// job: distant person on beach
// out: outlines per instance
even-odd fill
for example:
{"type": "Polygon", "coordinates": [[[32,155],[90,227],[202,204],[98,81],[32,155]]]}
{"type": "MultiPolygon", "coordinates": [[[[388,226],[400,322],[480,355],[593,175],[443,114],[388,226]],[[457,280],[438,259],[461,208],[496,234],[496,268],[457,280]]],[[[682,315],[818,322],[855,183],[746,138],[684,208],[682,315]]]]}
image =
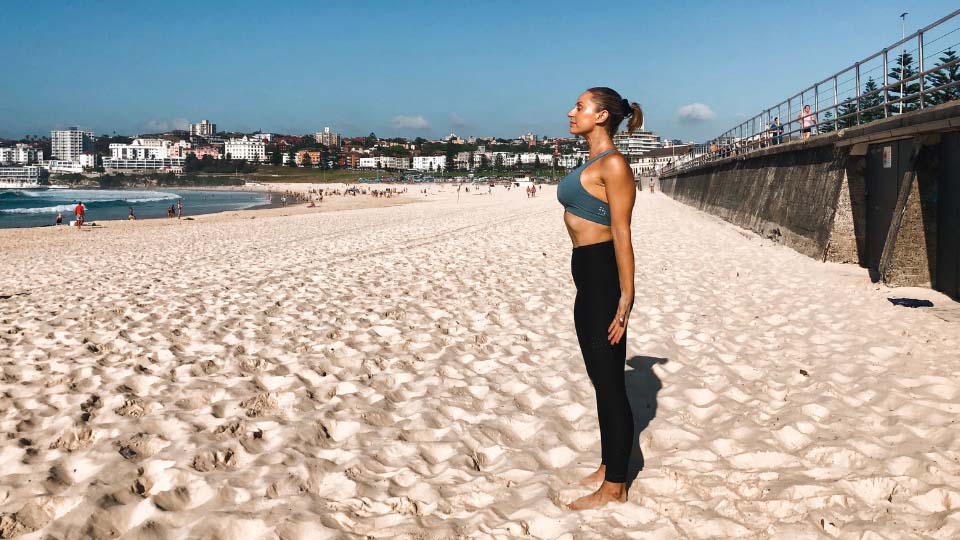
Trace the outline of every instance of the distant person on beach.
{"type": "Polygon", "coordinates": [[[58,212],[57,216],[56,217],[56,225],[58,226],[62,225],[62,223],[63,217],[61,212],[58,212]]]}
{"type": "Polygon", "coordinates": [[[135,216],[133,207],[132,206],[127,208],[129,208],[128,220],[133,221],[131,220],[136,220],[136,216],[135,216]]]}
{"type": "Polygon", "coordinates": [[[649,185],[650,193],[654,193],[655,192],[654,187],[654,179],[651,177],[649,181],[649,185]]]}
{"type": "Polygon", "coordinates": [[[178,199],[177,206],[177,215],[178,219],[182,219],[183,206],[182,199],[178,199]]]}
{"type": "Polygon", "coordinates": [[[808,139],[811,135],[816,133],[817,124],[816,117],[811,111],[809,105],[805,105],[802,113],[798,116],[801,123],[801,131],[803,140],[808,139]]]}
{"type": "Polygon", "coordinates": [[[78,202],[78,203],[74,210],[75,212],[75,221],[77,228],[82,227],[84,221],[85,215],[85,208],[82,202],[78,202]]]}
{"type": "Polygon", "coordinates": [[[634,261],[630,225],[636,194],[633,173],[625,157],[617,151],[611,139],[624,119],[629,118],[628,130],[630,134],[643,125],[643,112],[638,104],[629,102],[609,87],[594,87],[582,93],[568,115],[571,134],[584,137],[590,148],[590,158],[572,171],[560,181],[556,195],[564,208],[564,221],[573,245],[571,268],[577,291],[574,307],[575,328],[588,375],[595,389],[601,436],[602,457],[599,468],[581,481],[581,485],[593,485],[602,481],[598,490],[571,503],[566,507],[575,510],[595,508],[609,503],[626,501],[627,468],[634,440],[632,410],[626,393],[624,372],[628,321],[634,300],[634,261]]]}

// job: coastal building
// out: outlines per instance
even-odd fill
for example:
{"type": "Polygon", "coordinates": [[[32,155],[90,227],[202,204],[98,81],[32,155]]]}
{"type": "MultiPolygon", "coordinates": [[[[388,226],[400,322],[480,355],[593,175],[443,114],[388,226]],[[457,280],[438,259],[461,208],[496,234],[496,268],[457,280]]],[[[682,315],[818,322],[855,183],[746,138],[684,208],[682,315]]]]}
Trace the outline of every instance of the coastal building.
{"type": "Polygon", "coordinates": [[[66,130],[55,130],[51,131],[51,159],[70,161],[77,161],[83,152],[94,150],[94,134],[90,131],[83,131],[74,126],[66,130]]]}
{"type": "Polygon", "coordinates": [[[443,154],[438,156],[417,156],[413,157],[412,168],[419,171],[438,171],[444,168],[446,164],[446,158],[443,154]]]}
{"type": "Polygon", "coordinates": [[[35,165],[21,167],[17,166],[0,166],[0,188],[27,188],[39,186],[46,177],[45,171],[39,166],[35,165]]]}
{"type": "Polygon", "coordinates": [[[96,167],[96,152],[83,152],[80,156],[77,162],[82,169],[92,169],[96,167]]]}
{"type": "Polygon", "coordinates": [[[548,153],[541,153],[527,152],[519,155],[521,164],[528,165],[534,165],[538,163],[545,166],[551,165],[553,162],[553,155],[548,153]]]}
{"type": "Polygon", "coordinates": [[[189,154],[193,154],[198,159],[202,160],[205,156],[209,156],[214,159],[221,159],[221,152],[219,147],[214,145],[198,145],[198,146],[184,150],[184,157],[189,154]]]}
{"type": "Polygon", "coordinates": [[[354,151],[352,152],[345,152],[340,155],[338,161],[338,166],[342,168],[352,168],[354,169],[359,167],[359,161],[363,154],[354,151]]]}
{"type": "Polygon", "coordinates": [[[454,164],[458,169],[467,170],[474,168],[471,159],[471,152],[460,152],[455,155],[454,164]]]}
{"type": "Polygon", "coordinates": [[[75,161],[67,160],[49,160],[45,166],[49,173],[64,174],[78,174],[83,172],[84,168],[79,159],[75,161]]]}
{"type": "Polygon", "coordinates": [[[225,142],[224,153],[231,159],[242,159],[253,162],[261,162],[266,161],[266,146],[263,141],[245,136],[238,139],[231,139],[225,142]]]}
{"type": "Polygon", "coordinates": [[[333,131],[328,127],[324,127],[323,131],[317,132],[315,134],[315,138],[317,142],[329,148],[332,147],[339,147],[341,143],[341,138],[339,134],[333,131]]]}
{"type": "Polygon", "coordinates": [[[568,169],[577,167],[588,159],[589,153],[585,151],[581,152],[577,152],[558,155],[558,166],[568,169]]]}
{"type": "Polygon", "coordinates": [[[217,131],[216,124],[212,123],[205,119],[198,123],[190,123],[190,135],[192,136],[207,137],[215,135],[217,131]]]}
{"type": "Polygon", "coordinates": [[[182,172],[185,159],[177,157],[169,157],[167,158],[153,158],[135,159],[113,158],[103,159],[103,165],[106,171],[111,173],[116,172],[132,173],[141,172],[154,172],[158,171],[178,173],[182,172]]]}
{"type": "Polygon", "coordinates": [[[8,147],[0,148],[0,164],[30,164],[39,163],[43,158],[42,150],[38,149],[26,144],[20,143],[13,147],[8,147]]]}
{"type": "Polygon", "coordinates": [[[653,149],[660,148],[664,146],[659,136],[654,133],[646,131],[637,131],[631,134],[626,131],[621,131],[615,135],[613,141],[617,148],[625,157],[629,158],[638,157],[653,149]]]}
{"type": "Polygon", "coordinates": [[[362,169],[383,169],[404,170],[410,168],[410,158],[404,157],[382,156],[373,156],[371,157],[360,157],[358,160],[358,167],[362,169]]]}
{"type": "Polygon", "coordinates": [[[322,151],[318,150],[300,150],[295,155],[295,161],[298,166],[302,166],[306,156],[309,156],[311,166],[318,166],[322,161],[324,156],[322,151]]]}
{"type": "Polygon", "coordinates": [[[248,137],[251,139],[259,140],[265,143],[269,143],[273,141],[274,135],[271,133],[267,133],[257,132],[259,133],[250,134],[248,137]]]}
{"type": "Polygon", "coordinates": [[[179,152],[172,151],[174,145],[170,141],[162,139],[144,139],[138,138],[133,140],[130,144],[116,143],[109,144],[112,159],[129,160],[153,160],[169,158],[175,156],[179,157],[179,152]]]}
{"type": "Polygon", "coordinates": [[[674,146],[667,148],[657,148],[648,151],[638,158],[631,160],[630,165],[634,175],[655,175],[663,168],[669,166],[674,165],[693,150],[690,146],[674,146]]]}
{"type": "Polygon", "coordinates": [[[529,132],[520,136],[519,140],[526,143],[531,146],[537,144],[537,136],[534,134],[529,132]]]}

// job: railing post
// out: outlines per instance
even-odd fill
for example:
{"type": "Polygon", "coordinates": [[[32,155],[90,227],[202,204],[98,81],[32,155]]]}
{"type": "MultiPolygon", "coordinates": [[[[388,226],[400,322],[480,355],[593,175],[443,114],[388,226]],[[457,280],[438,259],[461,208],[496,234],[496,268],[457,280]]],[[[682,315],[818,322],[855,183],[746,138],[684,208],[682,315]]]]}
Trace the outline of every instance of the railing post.
{"type": "MultiPolygon", "coordinates": [[[[814,113],[817,123],[819,123],[819,110],[820,112],[819,101],[819,84],[814,86],[814,113]]],[[[819,124],[818,125],[817,129],[819,132],[819,124]]]]}
{"type": "Polygon", "coordinates": [[[889,102],[887,77],[888,71],[888,50],[884,48],[883,53],[883,87],[882,85],[883,91],[884,119],[889,117],[889,113],[888,100],[889,102]]]}
{"type": "MultiPolygon", "coordinates": [[[[787,103],[788,108],[787,113],[787,117],[781,117],[781,123],[784,127],[792,125],[792,120],[789,118],[791,114],[792,104],[791,106],[792,98],[788,98],[787,103]]],[[[792,137],[792,129],[787,131],[787,135],[792,137]]]]}
{"type": "Polygon", "coordinates": [[[834,114],[836,126],[835,125],[835,130],[839,130],[840,127],[839,122],[839,111],[838,88],[838,75],[835,75],[833,79],[834,100],[834,114]]]}
{"type": "Polygon", "coordinates": [[[855,64],[855,73],[856,95],[856,125],[860,125],[861,121],[861,111],[860,88],[860,66],[859,62],[855,64]]]}
{"type": "Polygon", "coordinates": [[[920,90],[919,101],[920,110],[924,108],[924,82],[925,76],[923,75],[924,71],[924,50],[923,46],[924,42],[923,36],[925,36],[921,30],[918,34],[918,45],[919,67],[919,86],[920,90]]]}

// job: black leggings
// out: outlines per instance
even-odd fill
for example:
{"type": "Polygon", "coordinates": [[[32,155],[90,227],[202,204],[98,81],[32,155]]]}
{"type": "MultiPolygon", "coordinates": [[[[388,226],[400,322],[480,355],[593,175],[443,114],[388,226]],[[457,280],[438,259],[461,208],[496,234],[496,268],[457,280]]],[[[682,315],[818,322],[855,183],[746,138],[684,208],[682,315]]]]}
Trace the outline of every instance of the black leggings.
{"type": "Polygon", "coordinates": [[[607,339],[609,326],[615,317],[621,293],[613,241],[574,247],[571,262],[573,278],[577,288],[574,310],[575,328],[588,375],[595,389],[601,436],[602,464],[606,466],[605,480],[623,484],[626,480],[628,463],[633,443],[633,418],[625,387],[624,372],[626,349],[626,332],[617,345],[611,345],[607,339]]]}

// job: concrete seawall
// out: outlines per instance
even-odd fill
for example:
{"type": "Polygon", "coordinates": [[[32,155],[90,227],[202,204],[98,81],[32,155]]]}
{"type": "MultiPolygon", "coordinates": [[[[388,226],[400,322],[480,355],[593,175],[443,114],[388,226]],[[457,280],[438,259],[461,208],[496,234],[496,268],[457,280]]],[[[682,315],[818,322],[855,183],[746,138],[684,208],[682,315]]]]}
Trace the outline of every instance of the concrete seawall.
{"type": "Polygon", "coordinates": [[[855,127],[738,155],[680,172],[660,176],[661,191],[677,200],[783,244],[816,259],[860,264],[871,269],[877,279],[895,286],[931,286],[954,297],[960,297],[960,166],[960,103],[954,102],[855,127]]]}
{"type": "Polygon", "coordinates": [[[808,256],[823,259],[826,252],[838,197],[845,175],[846,156],[830,145],[773,154],[761,155],[752,159],[730,160],[713,167],[704,167],[678,177],[660,179],[663,192],[684,203],[767,237],[779,241],[808,256]]]}

